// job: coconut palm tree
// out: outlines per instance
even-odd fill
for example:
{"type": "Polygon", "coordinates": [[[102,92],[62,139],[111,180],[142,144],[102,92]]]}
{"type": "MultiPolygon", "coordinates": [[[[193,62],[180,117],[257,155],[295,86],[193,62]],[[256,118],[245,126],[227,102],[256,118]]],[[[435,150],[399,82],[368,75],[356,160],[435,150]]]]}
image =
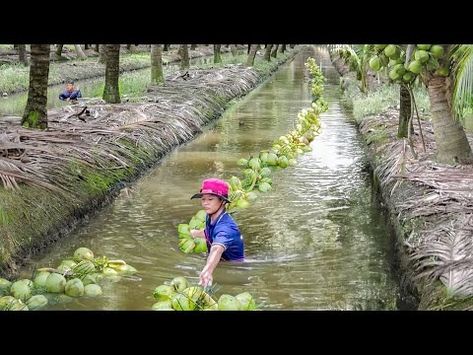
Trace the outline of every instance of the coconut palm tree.
{"type": "Polygon", "coordinates": [[[468,64],[466,60],[462,61],[461,57],[466,59],[467,49],[461,49],[459,45],[443,45],[435,47],[442,49],[443,55],[439,55],[438,62],[438,68],[434,70],[423,69],[421,73],[421,78],[427,87],[431,104],[432,120],[434,131],[434,135],[438,151],[437,156],[438,161],[449,164],[459,163],[464,164],[473,164],[473,154],[465,133],[459,121],[454,116],[451,103],[452,93],[450,89],[452,79],[449,77],[451,64],[458,60],[457,73],[456,95],[454,95],[455,105],[459,111],[463,101],[464,102],[468,101],[460,98],[459,94],[465,93],[472,83],[466,84],[471,78],[471,74],[468,74],[469,68],[468,64]]]}
{"type": "Polygon", "coordinates": [[[234,58],[237,54],[237,46],[235,44],[231,44],[230,46],[230,50],[232,54],[232,55],[234,58]]]}
{"type": "Polygon", "coordinates": [[[60,60],[63,59],[62,56],[63,46],[65,45],[61,44],[56,44],[56,49],[54,53],[55,57],[56,60],[60,60]]]}
{"type": "Polygon", "coordinates": [[[452,58],[453,64],[451,76],[454,78],[454,84],[452,96],[452,110],[455,117],[461,120],[465,119],[465,111],[473,109],[473,45],[460,45],[452,50],[452,58]]]}
{"type": "Polygon", "coordinates": [[[151,50],[151,83],[153,84],[157,84],[164,83],[164,77],[162,63],[162,45],[160,44],[155,44],[157,45],[152,45],[151,50]]]}
{"type": "Polygon", "coordinates": [[[351,70],[355,71],[357,78],[360,82],[360,91],[365,94],[366,94],[368,90],[367,77],[369,59],[370,59],[373,53],[370,45],[364,44],[366,45],[337,45],[333,47],[334,51],[348,64],[351,70]]]}
{"type": "Polygon", "coordinates": [[[271,50],[273,46],[272,44],[268,44],[267,46],[266,44],[265,52],[263,57],[266,61],[270,62],[271,60],[271,56],[270,58],[271,52],[271,50]]]}
{"type": "Polygon", "coordinates": [[[214,63],[220,63],[222,62],[221,53],[221,45],[219,44],[215,44],[214,47],[214,63]]]}
{"type": "MultiPolygon", "coordinates": [[[[401,81],[399,91],[400,99],[399,121],[398,126],[398,138],[409,138],[409,128],[411,135],[414,131],[412,122],[413,110],[413,103],[411,98],[415,97],[413,95],[412,87],[401,81]],[[410,121],[410,127],[408,126],[410,121]]],[[[414,50],[414,45],[408,45],[403,48],[406,53],[406,61],[408,62],[410,59],[414,50]]]]}
{"type": "MultiPolygon", "coordinates": [[[[473,155],[464,131],[459,122],[454,118],[451,101],[452,97],[452,79],[450,75],[450,68],[455,61],[462,62],[461,50],[459,45],[407,45],[405,52],[405,58],[399,45],[375,45],[374,47],[378,52],[376,67],[380,68],[379,60],[383,54],[396,63],[391,65],[391,60],[387,65],[391,68],[389,75],[391,80],[405,82],[405,75],[409,75],[407,82],[411,83],[418,74],[427,88],[431,104],[432,122],[437,149],[437,161],[448,164],[473,164],[473,155]]],[[[464,64],[462,68],[468,68],[464,64]]]]}
{"type": "MultiPolygon", "coordinates": [[[[360,91],[364,93],[368,92],[368,83],[367,81],[368,67],[372,58],[374,53],[373,49],[370,45],[358,46],[340,45],[330,46],[349,66],[351,70],[356,71],[357,78],[360,82],[360,91]]],[[[398,132],[398,138],[407,138],[409,121],[412,113],[411,110],[411,97],[412,93],[409,87],[403,83],[400,84],[400,106],[398,132]]],[[[413,130],[412,121],[411,123],[411,133],[413,130]]]]}
{"type": "Polygon", "coordinates": [[[27,66],[29,65],[26,51],[26,45],[24,44],[19,44],[18,46],[19,60],[22,65],[27,66]]]}
{"type": "Polygon", "coordinates": [[[87,59],[87,56],[82,49],[80,44],[75,44],[74,46],[77,56],[78,59],[83,60],[87,59]]]}
{"type": "Polygon", "coordinates": [[[120,44],[106,44],[105,47],[105,85],[103,95],[103,99],[108,103],[120,103],[119,83],[119,60],[120,44]]]}
{"type": "Polygon", "coordinates": [[[182,44],[179,49],[179,51],[181,58],[180,66],[181,70],[187,69],[190,67],[189,56],[188,45],[186,44],[182,44]]]}
{"type": "MultiPolygon", "coordinates": [[[[411,115],[411,94],[407,85],[403,84],[400,84],[400,93],[399,91],[400,99],[399,122],[398,128],[398,132],[397,137],[400,138],[408,138],[408,127],[411,115]]],[[[413,130],[412,122],[411,125],[411,134],[413,130]]]]}
{"type": "Polygon", "coordinates": [[[50,55],[50,44],[31,44],[30,54],[31,60],[29,79],[28,97],[27,102],[21,123],[24,127],[44,129],[48,128],[47,113],[47,95],[50,55]]]}
{"type": "Polygon", "coordinates": [[[251,67],[254,66],[254,62],[255,58],[259,45],[255,44],[251,44],[250,47],[248,56],[246,64],[247,67],[251,67]]]}

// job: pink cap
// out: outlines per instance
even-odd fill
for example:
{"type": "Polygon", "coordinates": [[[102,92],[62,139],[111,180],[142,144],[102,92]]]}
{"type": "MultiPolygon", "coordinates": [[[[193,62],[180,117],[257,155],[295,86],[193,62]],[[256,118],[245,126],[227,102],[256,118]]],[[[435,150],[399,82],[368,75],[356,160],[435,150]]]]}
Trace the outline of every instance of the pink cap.
{"type": "Polygon", "coordinates": [[[200,198],[204,194],[212,194],[220,197],[229,203],[228,197],[229,185],[223,180],[218,179],[214,178],[210,178],[203,181],[201,186],[200,193],[194,194],[190,199],[196,198],[200,198]]]}

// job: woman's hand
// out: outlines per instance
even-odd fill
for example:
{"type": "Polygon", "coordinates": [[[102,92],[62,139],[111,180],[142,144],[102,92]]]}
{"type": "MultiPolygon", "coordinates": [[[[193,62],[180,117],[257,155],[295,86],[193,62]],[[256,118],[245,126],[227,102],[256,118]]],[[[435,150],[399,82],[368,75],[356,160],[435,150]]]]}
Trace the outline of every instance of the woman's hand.
{"type": "Polygon", "coordinates": [[[200,274],[199,279],[199,285],[205,288],[212,285],[213,277],[212,275],[214,270],[218,264],[221,258],[221,256],[224,251],[224,247],[221,245],[211,245],[210,252],[205,266],[200,274]]]}
{"type": "Polygon", "coordinates": [[[212,272],[209,271],[205,269],[200,273],[199,280],[199,285],[201,285],[203,287],[212,286],[213,279],[212,272]]]}

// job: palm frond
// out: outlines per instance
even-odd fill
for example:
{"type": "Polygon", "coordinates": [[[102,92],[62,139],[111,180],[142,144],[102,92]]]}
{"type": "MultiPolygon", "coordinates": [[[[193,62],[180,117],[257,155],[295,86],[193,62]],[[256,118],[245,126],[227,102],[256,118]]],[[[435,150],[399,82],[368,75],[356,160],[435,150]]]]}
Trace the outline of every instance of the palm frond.
{"type": "Polygon", "coordinates": [[[375,172],[379,177],[381,185],[384,186],[396,181],[395,186],[392,188],[391,195],[401,180],[395,181],[403,176],[406,170],[406,165],[408,161],[414,159],[411,148],[406,139],[404,138],[389,144],[389,148],[387,150],[389,153],[384,161],[375,170],[375,172]]]}
{"type": "Polygon", "coordinates": [[[357,72],[357,73],[361,71],[361,60],[358,49],[351,45],[339,45],[334,48],[334,52],[340,55],[342,59],[344,59],[345,63],[349,65],[351,69],[352,70],[357,72]]]}
{"type": "Polygon", "coordinates": [[[27,183],[55,191],[60,191],[60,189],[52,184],[45,180],[41,173],[29,168],[24,164],[20,162],[11,161],[4,158],[0,157],[0,177],[2,181],[3,185],[5,189],[15,189],[19,187],[17,181],[27,182],[27,183]]]}
{"type": "Polygon", "coordinates": [[[438,279],[445,285],[449,293],[458,296],[473,296],[473,240],[471,237],[473,230],[473,217],[470,215],[451,222],[448,227],[444,227],[439,230],[432,230],[422,244],[413,252],[412,259],[417,273],[416,278],[420,279],[424,278],[430,281],[438,279]]]}
{"type": "Polygon", "coordinates": [[[452,101],[452,110],[455,117],[462,117],[463,113],[466,108],[473,108],[473,45],[461,45],[452,50],[452,57],[454,64],[452,70],[454,78],[454,85],[452,101]]]}

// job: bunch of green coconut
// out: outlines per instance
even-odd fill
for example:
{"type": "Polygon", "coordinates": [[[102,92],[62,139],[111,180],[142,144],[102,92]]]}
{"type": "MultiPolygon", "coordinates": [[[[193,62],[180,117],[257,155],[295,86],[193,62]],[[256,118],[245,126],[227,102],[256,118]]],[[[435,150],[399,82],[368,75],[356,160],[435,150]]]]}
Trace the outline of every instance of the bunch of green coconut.
{"type": "Polygon", "coordinates": [[[235,296],[227,294],[223,294],[219,297],[218,302],[200,286],[190,285],[186,278],[179,276],[171,280],[168,284],[165,283],[155,288],[153,295],[154,299],[159,301],[152,305],[152,310],[172,310],[187,311],[191,310],[195,311],[204,310],[254,310],[257,308],[254,298],[247,292],[241,293],[235,296]]]}
{"type": "Polygon", "coordinates": [[[418,44],[413,49],[413,53],[409,53],[409,57],[406,56],[406,50],[399,45],[391,44],[378,44],[373,46],[374,53],[369,62],[370,67],[375,71],[379,71],[384,68],[387,68],[389,78],[395,82],[402,82],[407,84],[412,83],[423,70],[432,71],[437,75],[442,76],[449,76],[449,67],[441,66],[438,61],[444,54],[444,49],[442,45],[418,44]]]}
{"type": "Polygon", "coordinates": [[[204,229],[205,225],[206,214],[204,210],[199,210],[191,219],[188,224],[179,224],[178,227],[179,249],[183,252],[187,254],[192,252],[197,253],[203,253],[207,252],[207,247],[206,242],[204,238],[193,238],[190,231],[194,229],[199,230],[204,229]]]}
{"type": "Polygon", "coordinates": [[[270,177],[272,173],[272,169],[279,168],[284,168],[295,165],[297,156],[306,152],[311,151],[310,142],[314,140],[319,131],[320,125],[318,118],[317,105],[313,103],[312,108],[301,110],[298,115],[295,125],[295,129],[286,135],[282,136],[275,140],[270,150],[262,150],[257,157],[251,156],[247,159],[241,159],[236,163],[243,168],[243,173],[244,179],[240,180],[234,176],[230,179],[231,194],[230,199],[231,203],[229,207],[242,208],[247,207],[248,201],[253,201],[257,196],[247,194],[256,188],[261,192],[266,192],[272,189],[272,180],[270,177]]]}
{"type": "Polygon", "coordinates": [[[315,101],[320,107],[320,112],[324,112],[328,109],[328,105],[322,97],[324,89],[325,78],[320,68],[316,63],[315,58],[309,57],[304,65],[308,68],[308,70],[311,75],[311,93],[313,97],[313,101],[315,101]]]}
{"type": "Polygon", "coordinates": [[[72,259],[63,260],[57,268],[48,267],[36,269],[33,274],[32,280],[28,279],[21,279],[13,282],[0,278],[0,303],[0,310],[37,310],[52,302],[57,303],[69,301],[73,298],[82,296],[95,297],[102,294],[102,290],[98,283],[104,278],[118,278],[122,275],[131,275],[137,272],[135,268],[122,260],[111,260],[104,256],[95,258],[93,253],[89,248],[81,247],[75,251],[72,259]]]}

